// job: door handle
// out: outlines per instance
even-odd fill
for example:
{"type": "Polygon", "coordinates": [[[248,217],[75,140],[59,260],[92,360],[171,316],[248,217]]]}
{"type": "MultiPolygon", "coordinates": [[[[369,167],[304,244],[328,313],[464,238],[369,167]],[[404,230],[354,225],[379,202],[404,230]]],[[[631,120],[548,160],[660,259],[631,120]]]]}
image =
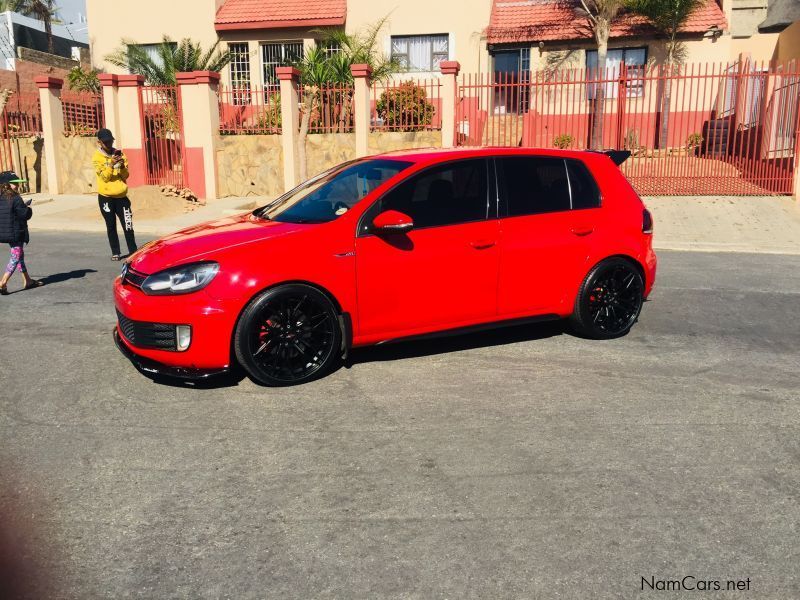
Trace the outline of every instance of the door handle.
{"type": "Polygon", "coordinates": [[[594,231],[592,227],[577,227],[571,229],[572,233],[577,236],[585,236],[590,234],[594,231]]]}
{"type": "Polygon", "coordinates": [[[473,248],[477,250],[482,250],[490,248],[494,246],[496,242],[492,240],[477,240],[470,243],[473,248]]]}

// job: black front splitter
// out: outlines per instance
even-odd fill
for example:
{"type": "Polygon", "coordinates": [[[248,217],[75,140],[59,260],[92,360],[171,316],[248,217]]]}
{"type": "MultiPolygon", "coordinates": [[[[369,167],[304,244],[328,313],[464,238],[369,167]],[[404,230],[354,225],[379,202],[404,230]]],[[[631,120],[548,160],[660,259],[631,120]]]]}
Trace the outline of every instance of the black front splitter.
{"type": "Polygon", "coordinates": [[[146,374],[169,377],[186,380],[204,380],[227,373],[229,368],[207,369],[200,369],[170,366],[138,355],[131,351],[120,338],[117,327],[113,329],[113,336],[117,347],[123,355],[131,361],[137,369],[146,374]]]}

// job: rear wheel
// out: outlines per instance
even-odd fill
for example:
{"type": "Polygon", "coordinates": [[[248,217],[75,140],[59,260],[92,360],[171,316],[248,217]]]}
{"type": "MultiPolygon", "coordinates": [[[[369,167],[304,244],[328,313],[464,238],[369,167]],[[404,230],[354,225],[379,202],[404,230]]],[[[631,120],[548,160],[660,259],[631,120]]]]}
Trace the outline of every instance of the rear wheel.
{"type": "Polygon", "coordinates": [[[644,284],[641,274],[635,265],[623,258],[611,258],[603,261],[593,268],[584,280],[575,303],[574,311],[570,320],[576,332],[583,336],[596,339],[609,339],[626,335],[637,320],[643,304],[644,284]]]}
{"type": "Polygon", "coordinates": [[[235,332],[234,347],[237,359],[252,378],[262,384],[270,386],[283,386],[301,384],[322,376],[333,369],[340,357],[341,335],[336,308],[327,296],[315,288],[301,284],[287,284],[265,291],[254,299],[245,310],[240,319],[235,332]]]}

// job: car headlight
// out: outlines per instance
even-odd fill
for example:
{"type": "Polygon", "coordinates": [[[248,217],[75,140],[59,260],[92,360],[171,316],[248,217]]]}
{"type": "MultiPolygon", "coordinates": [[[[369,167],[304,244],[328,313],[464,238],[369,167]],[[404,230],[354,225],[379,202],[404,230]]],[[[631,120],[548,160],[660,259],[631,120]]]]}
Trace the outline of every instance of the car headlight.
{"type": "Polygon", "coordinates": [[[141,287],[144,292],[150,295],[167,295],[191,293],[199,290],[209,284],[219,271],[219,264],[215,262],[202,262],[179,266],[156,273],[147,277],[141,287]]]}

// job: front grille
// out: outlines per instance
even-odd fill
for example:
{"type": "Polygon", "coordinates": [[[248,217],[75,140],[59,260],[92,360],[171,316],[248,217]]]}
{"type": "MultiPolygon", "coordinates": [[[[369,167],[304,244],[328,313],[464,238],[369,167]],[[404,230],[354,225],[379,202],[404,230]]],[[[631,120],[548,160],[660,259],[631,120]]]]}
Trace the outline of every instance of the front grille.
{"type": "Polygon", "coordinates": [[[172,324],[153,323],[137,321],[130,319],[117,310],[119,329],[122,334],[129,342],[138,347],[175,351],[177,349],[176,330],[176,326],[172,324]]]}
{"type": "Polygon", "coordinates": [[[139,272],[129,267],[126,272],[122,280],[123,285],[127,284],[140,289],[144,281],[147,277],[147,275],[139,272]]]}

